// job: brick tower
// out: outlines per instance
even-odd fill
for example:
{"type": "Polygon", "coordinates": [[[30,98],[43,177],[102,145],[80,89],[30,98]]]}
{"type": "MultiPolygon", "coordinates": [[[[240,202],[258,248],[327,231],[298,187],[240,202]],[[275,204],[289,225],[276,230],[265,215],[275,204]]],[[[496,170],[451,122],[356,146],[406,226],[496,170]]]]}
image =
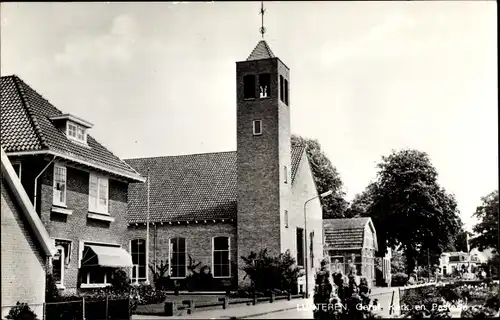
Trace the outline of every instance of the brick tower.
{"type": "Polygon", "coordinates": [[[236,62],[237,100],[237,170],[238,174],[237,223],[238,266],[239,284],[243,284],[242,280],[244,273],[241,269],[243,262],[240,256],[246,256],[252,251],[256,252],[267,247],[269,254],[277,254],[283,251],[281,237],[284,230],[284,212],[290,209],[291,199],[291,144],[289,98],[289,69],[279,58],[275,57],[267,43],[263,39],[257,45],[246,61],[236,62]]]}

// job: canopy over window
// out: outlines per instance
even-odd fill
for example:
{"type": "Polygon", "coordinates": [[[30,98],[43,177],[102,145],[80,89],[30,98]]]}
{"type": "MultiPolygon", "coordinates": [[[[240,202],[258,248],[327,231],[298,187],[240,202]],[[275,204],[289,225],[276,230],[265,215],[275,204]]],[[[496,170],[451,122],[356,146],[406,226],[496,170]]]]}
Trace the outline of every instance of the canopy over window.
{"type": "Polygon", "coordinates": [[[82,262],[82,266],[92,266],[115,267],[132,267],[133,265],[131,255],[124,249],[119,247],[103,246],[89,245],[85,247],[82,262]]]}

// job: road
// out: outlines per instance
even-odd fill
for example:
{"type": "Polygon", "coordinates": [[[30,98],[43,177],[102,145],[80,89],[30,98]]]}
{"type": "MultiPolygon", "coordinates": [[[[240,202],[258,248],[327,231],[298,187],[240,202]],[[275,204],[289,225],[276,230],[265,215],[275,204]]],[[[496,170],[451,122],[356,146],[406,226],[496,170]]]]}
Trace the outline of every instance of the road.
{"type": "Polygon", "coordinates": [[[303,310],[291,309],[293,310],[289,310],[278,312],[269,313],[264,315],[245,318],[248,319],[313,319],[313,314],[312,309],[307,310],[303,310]]]}

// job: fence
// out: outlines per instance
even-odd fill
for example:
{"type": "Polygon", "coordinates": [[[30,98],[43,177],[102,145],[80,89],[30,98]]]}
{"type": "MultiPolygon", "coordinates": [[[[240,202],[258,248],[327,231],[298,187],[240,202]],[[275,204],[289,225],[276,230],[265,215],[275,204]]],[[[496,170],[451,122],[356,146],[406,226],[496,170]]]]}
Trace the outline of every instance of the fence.
{"type": "MultiPolygon", "coordinates": [[[[42,304],[29,304],[30,309],[35,312],[40,320],[105,320],[130,320],[131,316],[130,299],[111,299],[99,300],[99,301],[82,298],[81,300],[50,302],[42,304]]],[[[2,306],[2,313],[6,310],[7,314],[13,306],[2,306]]]]}

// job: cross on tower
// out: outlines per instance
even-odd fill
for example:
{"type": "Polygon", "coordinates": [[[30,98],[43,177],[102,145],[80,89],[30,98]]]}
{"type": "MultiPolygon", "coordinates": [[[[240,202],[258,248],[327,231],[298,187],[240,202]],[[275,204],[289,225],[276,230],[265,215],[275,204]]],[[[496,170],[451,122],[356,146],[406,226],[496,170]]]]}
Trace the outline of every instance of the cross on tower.
{"type": "Polygon", "coordinates": [[[260,14],[262,15],[261,25],[260,32],[262,36],[262,38],[264,38],[264,34],[266,31],[265,27],[264,26],[264,14],[266,10],[265,11],[263,4],[263,0],[261,3],[261,9],[259,13],[260,14]]]}

